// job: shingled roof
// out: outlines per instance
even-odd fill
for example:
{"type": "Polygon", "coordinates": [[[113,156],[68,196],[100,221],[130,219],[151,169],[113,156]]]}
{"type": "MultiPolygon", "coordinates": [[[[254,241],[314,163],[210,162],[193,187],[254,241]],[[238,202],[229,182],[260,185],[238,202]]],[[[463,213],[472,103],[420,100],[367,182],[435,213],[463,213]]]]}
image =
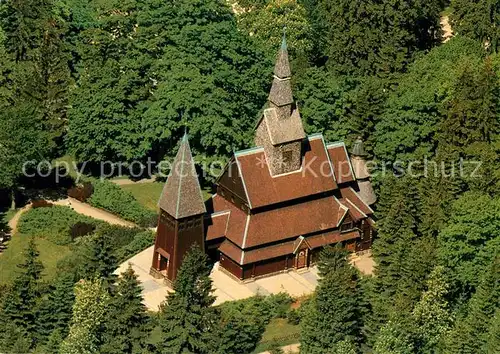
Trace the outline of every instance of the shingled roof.
{"type": "Polygon", "coordinates": [[[163,189],[158,205],[162,209],[175,218],[179,219],[195,215],[204,214],[206,210],[201,191],[189,143],[187,134],[185,134],[182,140],[177,154],[173,163],[171,173],[163,189]]]}
{"type": "Polygon", "coordinates": [[[287,36],[283,35],[282,43],[280,49],[278,53],[277,59],[274,70],[274,75],[277,77],[282,79],[291,77],[291,72],[288,55],[287,45],[286,41],[286,37],[287,36]]]}
{"type": "Polygon", "coordinates": [[[298,108],[294,110],[289,118],[285,120],[278,118],[278,116],[275,108],[269,108],[264,111],[264,119],[268,129],[268,132],[271,142],[274,146],[290,142],[304,139],[306,135],[304,131],[302,122],[298,108]]]}
{"type": "Polygon", "coordinates": [[[279,107],[289,105],[294,102],[291,84],[291,71],[288,56],[288,54],[285,37],[283,37],[282,45],[278,53],[274,71],[274,78],[269,97],[269,101],[279,107]]]}
{"type": "Polygon", "coordinates": [[[238,172],[244,183],[248,200],[252,209],[301,198],[317,194],[335,190],[337,186],[323,139],[321,135],[309,136],[302,161],[302,167],[295,172],[276,177],[271,175],[267,160],[263,148],[255,148],[250,150],[237,152],[235,155],[239,168],[238,172]]]}

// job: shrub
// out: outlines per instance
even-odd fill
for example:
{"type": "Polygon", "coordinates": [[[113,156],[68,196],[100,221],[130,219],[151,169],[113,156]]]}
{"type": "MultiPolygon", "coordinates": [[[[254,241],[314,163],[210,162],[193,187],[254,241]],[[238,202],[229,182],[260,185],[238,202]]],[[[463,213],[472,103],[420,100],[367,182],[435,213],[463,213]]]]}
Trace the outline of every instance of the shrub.
{"type": "Polygon", "coordinates": [[[72,241],[71,230],[74,225],[80,222],[97,225],[102,222],[77,213],[68,207],[55,205],[49,208],[38,208],[32,209],[22,215],[19,222],[18,229],[20,233],[30,236],[38,236],[45,237],[52,242],[60,245],[64,245],[68,244],[72,241]]]}
{"type": "Polygon", "coordinates": [[[276,294],[270,295],[264,298],[264,302],[268,312],[270,313],[271,318],[286,318],[293,300],[293,298],[288,294],[283,292],[276,294]]]}
{"type": "Polygon", "coordinates": [[[287,313],[287,322],[290,324],[294,325],[298,325],[300,322],[300,316],[298,311],[293,309],[290,309],[287,313]]]}
{"type": "Polygon", "coordinates": [[[145,226],[150,226],[152,220],[156,215],[154,212],[142,206],[132,195],[115,184],[106,180],[93,180],[94,191],[92,195],[88,200],[90,204],[96,207],[104,209],[120,216],[126,220],[145,226]]]}
{"type": "Polygon", "coordinates": [[[43,199],[38,199],[40,200],[33,200],[32,203],[32,208],[53,207],[53,204],[43,199]]]}
{"type": "Polygon", "coordinates": [[[92,194],[94,189],[93,188],[92,183],[88,182],[85,182],[80,185],[73,187],[68,190],[68,196],[69,196],[78,200],[82,202],[85,202],[92,194]]]}
{"type": "Polygon", "coordinates": [[[145,231],[141,228],[136,227],[132,228],[118,225],[102,224],[97,228],[96,233],[99,235],[106,236],[113,240],[113,250],[116,250],[128,244],[133,241],[135,236],[139,233],[145,231]]]}
{"type": "Polygon", "coordinates": [[[136,234],[131,242],[124,246],[118,249],[115,254],[117,260],[120,263],[126,260],[136,254],[153,245],[155,240],[155,233],[149,230],[146,230],[136,234]]]}
{"type": "Polygon", "coordinates": [[[80,237],[88,235],[92,233],[93,233],[96,228],[96,225],[92,223],[83,222],[79,221],[74,224],[74,225],[70,227],[70,235],[72,240],[74,240],[78,237],[80,237]]]}

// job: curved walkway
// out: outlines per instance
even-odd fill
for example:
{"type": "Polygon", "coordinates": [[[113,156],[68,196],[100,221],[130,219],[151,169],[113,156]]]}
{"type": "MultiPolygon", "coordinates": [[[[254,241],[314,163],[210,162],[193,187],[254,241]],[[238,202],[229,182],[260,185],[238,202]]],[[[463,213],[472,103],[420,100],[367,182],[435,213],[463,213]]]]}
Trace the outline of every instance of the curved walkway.
{"type": "Polygon", "coordinates": [[[11,230],[11,234],[14,235],[17,230],[17,226],[20,218],[23,213],[31,209],[32,205],[30,204],[27,205],[17,211],[15,215],[9,220],[8,225],[11,230]]]}
{"type": "Polygon", "coordinates": [[[97,208],[85,203],[83,203],[73,198],[69,197],[52,203],[55,205],[60,205],[69,207],[78,213],[84,215],[97,219],[102,220],[111,224],[119,225],[129,227],[136,227],[137,225],[131,222],[125,220],[107,211],[97,208]]]}

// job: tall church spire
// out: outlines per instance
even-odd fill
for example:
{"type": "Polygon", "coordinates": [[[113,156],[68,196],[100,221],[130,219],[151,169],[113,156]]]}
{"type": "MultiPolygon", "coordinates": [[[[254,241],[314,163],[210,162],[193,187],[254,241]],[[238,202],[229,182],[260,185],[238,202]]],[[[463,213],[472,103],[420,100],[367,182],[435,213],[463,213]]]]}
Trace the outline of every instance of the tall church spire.
{"type": "Polygon", "coordinates": [[[305,133],[299,111],[294,101],[291,84],[291,73],[285,33],[278,53],[276,63],[274,69],[274,73],[272,87],[268,98],[269,104],[269,108],[265,110],[263,115],[258,124],[255,139],[255,145],[264,147],[271,174],[276,175],[299,170],[301,166],[302,156],[302,141],[305,137],[305,133]]]}
{"type": "MultiPolygon", "coordinates": [[[[286,107],[286,111],[288,111],[288,117],[291,113],[291,106],[294,102],[291,84],[291,73],[286,40],[286,36],[284,33],[281,46],[279,50],[274,70],[274,77],[269,99],[270,105],[277,108],[286,107]]],[[[283,116],[280,118],[288,118],[283,116]]]]}
{"type": "Polygon", "coordinates": [[[281,46],[278,53],[277,59],[274,70],[274,75],[279,78],[284,79],[291,77],[291,72],[288,55],[288,49],[286,39],[286,35],[284,32],[283,36],[281,46]]]}
{"type": "Polygon", "coordinates": [[[207,212],[204,204],[198,179],[186,131],[181,141],[180,147],[172,166],[171,173],[165,185],[159,201],[158,206],[176,219],[180,219],[190,216],[201,214],[207,212]]]}

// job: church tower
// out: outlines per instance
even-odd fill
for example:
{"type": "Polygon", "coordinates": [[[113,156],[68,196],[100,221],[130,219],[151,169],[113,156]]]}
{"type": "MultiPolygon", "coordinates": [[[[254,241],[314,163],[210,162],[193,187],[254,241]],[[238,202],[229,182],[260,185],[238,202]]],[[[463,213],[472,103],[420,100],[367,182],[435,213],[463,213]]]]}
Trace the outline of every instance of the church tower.
{"type": "Polygon", "coordinates": [[[160,211],[152,264],[150,273],[157,278],[164,278],[167,283],[171,283],[175,280],[185,254],[189,251],[193,244],[198,244],[204,251],[204,232],[203,217],[206,211],[187,135],[185,134],[181,142],[179,150],[176,156],[169,176],[163,190],[158,204],[160,211]]]}
{"type": "Polygon", "coordinates": [[[255,139],[255,145],[264,147],[266,156],[271,172],[273,176],[296,171],[300,169],[302,161],[302,141],[305,137],[305,133],[303,127],[299,111],[293,98],[291,83],[291,73],[285,36],[283,36],[281,47],[278,53],[277,59],[274,70],[274,76],[272,85],[268,100],[268,106],[258,124],[255,139]]]}
{"type": "Polygon", "coordinates": [[[373,189],[370,179],[370,174],[367,168],[366,163],[366,158],[367,154],[364,148],[364,144],[360,136],[354,143],[351,152],[351,163],[358,183],[359,191],[359,195],[366,204],[371,205],[376,202],[376,196],[373,189]]]}

